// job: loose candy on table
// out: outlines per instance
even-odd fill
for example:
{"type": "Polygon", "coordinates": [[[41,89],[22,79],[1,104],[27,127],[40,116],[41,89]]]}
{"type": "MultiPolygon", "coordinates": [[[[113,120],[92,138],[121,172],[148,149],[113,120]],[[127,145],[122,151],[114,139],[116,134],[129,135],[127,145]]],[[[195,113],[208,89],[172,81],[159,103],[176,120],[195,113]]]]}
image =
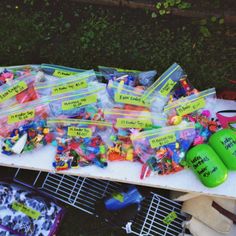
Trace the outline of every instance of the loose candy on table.
{"type": "Polygon", "coordinates": [[[48,119],[48,125],[53,131],[56,142],[52,143],[57,146],[57,151],[53,165],[57,171],[70,169],[71,168],[76,168],[91,165],[93,164],[101,168],[107,167],[107,146],[109,143],[111,124],[106,122],[98,121],[81,120],[75,119],[66,119],[61,120],[57,119],[48,119]]]}
{"type": "Polygon", "coordinates": [[[157,73],[155,70],[145,71],[130,70],[126,69],[116,68],[111,67],[99,66],[99,71],[101,72],[102,76],[104,76],[106,80],[110,80],[119,82],[123,81],[124,84],[130,86],[134,87],[139,86],[144,86],[146,87],[151,85],[154,81],[154,79],[157,73]]]}
{"type": "Polygon", "coordinates": [[[112,123],[113,127],[112,129],[113,133],[110,138],[112,142],[112,146],[108,147],[108,159],[111,161],[134,161],[138,159],[133,149],[132,140],[131,142],[130,136],[141,131],[151,129],[157,128],[165,125],[166,119],[163,114],[153,113],[141,111],[126,110],[122,109],[104,109],[104,116],[105,120],[112,123]]]}
{"type": "Polygon", "coordinates": [[[190,147],[194,139],[195,135],[195,129],[193,123],[186,124],[182,124],[178,126],[159,128],[161,129],[155,130],[145,131],[135,135],[132,135],[131,137],[134,147],[134,149],[143,165],[141,175],[140,174],[141,179],[150,176],[152,172],[156,173],[160,175],[164,175],[174,173],[179,171],[183,169],[185,165],[185,155],[187,151],[190,147]]]}

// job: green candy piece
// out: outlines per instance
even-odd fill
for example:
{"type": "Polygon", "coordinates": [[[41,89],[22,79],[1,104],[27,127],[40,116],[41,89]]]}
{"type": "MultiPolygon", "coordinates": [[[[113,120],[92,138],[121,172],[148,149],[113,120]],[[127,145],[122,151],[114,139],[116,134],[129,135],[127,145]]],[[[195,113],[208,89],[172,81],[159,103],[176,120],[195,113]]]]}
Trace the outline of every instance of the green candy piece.
{"type": "Polygon", "coordinates": [[[228,171],[226,167],[214,150],[208,145],[206,144],[203,144],[196,146],[191,149],[187,152],[186,159],[186,160],[188,164],[193,170],[198,177],[205,186],[210,187],[215,187],[221,184],[226,180],[228,175],[228,171]]]}
{"type": "Polygon", "coordinates": [[[236,170],[236,133],[233,131],[229,129],[225,129],[221,130],[212,135],[209,140],[209,143],[211,146],[219,156],[229,170],[236,170]]]}
{"type": "Polygon", "coordinates": [[[106,149],[104,145],[100,145],[102,146],[99,146],[100,152],[100,154],[105,154],[106,153],[106,149]]]}

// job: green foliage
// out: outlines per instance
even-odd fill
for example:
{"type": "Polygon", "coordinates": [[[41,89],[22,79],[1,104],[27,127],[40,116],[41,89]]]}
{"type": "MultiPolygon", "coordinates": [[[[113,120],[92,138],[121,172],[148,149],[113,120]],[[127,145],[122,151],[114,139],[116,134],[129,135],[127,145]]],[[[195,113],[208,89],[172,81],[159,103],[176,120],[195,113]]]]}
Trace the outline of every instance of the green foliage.
{"type": "Polygon", "coordinates": [[[165,1],[161,1],[156,3],[156,7],[160,16],[167,15],[165,14],[170,14],[172,8],[178,8],[183,10],[188,9],[191,7],[191,3],[186,2],[181,0],[163,0],[165,1]]]}

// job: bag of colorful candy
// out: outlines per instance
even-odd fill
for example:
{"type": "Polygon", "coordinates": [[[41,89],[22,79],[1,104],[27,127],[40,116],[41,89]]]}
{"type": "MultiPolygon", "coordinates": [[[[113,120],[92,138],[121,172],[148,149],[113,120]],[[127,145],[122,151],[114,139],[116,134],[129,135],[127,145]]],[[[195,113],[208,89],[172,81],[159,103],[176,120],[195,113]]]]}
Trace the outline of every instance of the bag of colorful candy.
{"type": "Polygon", "coordinates": [[[144,86],[146,87],[151,85],[154,81],[154,79],[157,73],[156,70],[146,71],[129,70],[127,69],[116,68],[101,66],[99,66],[99,70],[104,78],[109,81],[110,80],[114,81],[119,82],[123,81],[125,85],[132,86],[132,87],[139,86],[144,86]]]}
{"type": "Polygon", "coordinates": [[[74,68],[57,65],[51,64],[41,64],[41,68],[42,70],[45,74],[53,76],[59,78],[64,78],[75,75],[79,73],[83,72],[86,70],[74,68]]]}
{"type": "MultiPolygon", "coordinates": [[[[40,97],[50,95],[54,96],[57,95],[74,92],[81,89],[87,88],[92,81],[96,81],[96,76],[94,71],[93,70],[89,70],[84,72],[78,73],[74,75],[68,76],[64,79],[45,82],[36,84],[35,88],[37,92],[40,97]]],[[[92,84],[92,86],[97,86],[96,84],[92,84]]]]}
{"type": "Polygon", "coordinates": [[[51,236],[55,235],[61,222],[62,218],[64,214],[64,209],[54,200],[43,193],[37,190],[30,186],[27,186],[17,181],[5,180],[0,182],[0,206],[1,204],[0,213],[0,235],[3,236],[13,235],[30,236],[51,236]]]}
{"type": "Polygon", "coordinates": [[[163,127],[159,129],[146,131],[141,132],[137,134],[133,134],[131,137],[134,147],[135,153],[138,155],[139,159],[143,164],[141,173],[140,178],[142,179],[151,175],[152,171],[154,174],[165,175],[175,173],[182,170],[185,164],[185,155],[187,151],[191,145],[195,137],[195,132],[194,123],[184,123],[178,126],[163,127]]]}
{"type": "Polygon", "coordinates": [[[118,83],[119,82],[112,81],[110,80],[107,87],[107,91],[110,97],[114,103],[113,107],[116,108],[121,108],[131,110],[144,110],[148,111],[152,108],[153,104],[152,105],[152,100],[146,100],[142,97],[144,93],[143,87],[137,86],[139,87],[133,87],[125,85],[122,81],[118,83]]]}
{"type": "Polygon", "coordinates": [[[53,137],[49,132],[49,130],[46,126],[46,120],[49,116],[49,109],[48,105],[47,100],[40,99],[26,104],[22,104],[6,110],[0,113],[0,117],[1,127],[0,131],[1,141],[1,153],[7,155],[20,154],[24,152],[33,150],[40,147],[52,142],[53,137]]]}
{"type": "Polygon", "coordinates": [[[154,83],[145,90],[143,95],[143,99],[148,100],[153,100],[153,104],[152,109],[156,111],[156,112],[160,112],[162,111],[164,106],[167,102],[172,91],[178,83],[184,74],[184,72],[182,68],[176,63],[175,63],[167,69],[154,83]]]}
{"type": "Polygon", "coordinates": [[[193,122],[195,123],[196,133],[196,137],[194,141],[193,145],[197,145],[206,142],[211,134],[217,131],[219,127],[217,120],[212,119],[211,109],[213,109],[216,105],[215,92],[215,88],[210,88],[212,89],[205,90],[196,94],[191,95],[187,97],[179,99],[168,105],[164,109],[168,116],[168,125],[175,125],[181,123],[182,120],[193,122]]]}
{"type": "Polygon", "coordinates": [[[106,84],[97,83],[95,87],[91,87],[74,92],[70,94],[64,94],[63,96],[59,95],[50,97],[49,105],[50,107],[52,117],[72,117],[80,119],[93,120],[103,120],[103,107],[111,107],[111,103],[106,92],[106,84]]]}
{"type": "Polygon", "coordinates": [[[38,96],[35,90],[34,83],[35,85],[35,76],[27,76],[19,80],[14,80],[11,85],[5,84],[4,85],[0,87],[0,108],[6,107],[27,102],[32,101],[38,98],[38,96]]]}
{"type": "Polygon", "coordinates": [[[132,141],[131,141],[130,137],[132,134],[136,134],[141,131],[159,128],[166,125],[166,118],[162,114],[143,111],[136,111],[120,109],[105,109],[104,112],[105,120],[112,123],[112,129],[113,133],[110,137],[112,144],[108,150],[108,159],[111,161],[121,161],[125,160],[130,161],[134,161],[138,159],[133,149],[132,141]]]}
{"type": "Polygon", "coordinates": [[[0,86],[4,84],[9,84],[11,85],[13,80],[17,79],[23,76],[26,76],[33,75],[37,74],[40,69],[40,65],[20,65],[18,66],[14,66],[0,67],[0,86]]]}
{"type": "Polygon", "coordinates": [[[102,121],[81,120],[77,119],[49,119],[47,123],[53,133],[54,133],[55,141],[52,143],[57,146],[57,152],[53,164],[54,168],[58,171],[63,170],[91,165],[95,165],[99,167],[103,168],[107,166],[107,148],[110,143],[111,128],[112,126],[110,123],[102,121]]]}

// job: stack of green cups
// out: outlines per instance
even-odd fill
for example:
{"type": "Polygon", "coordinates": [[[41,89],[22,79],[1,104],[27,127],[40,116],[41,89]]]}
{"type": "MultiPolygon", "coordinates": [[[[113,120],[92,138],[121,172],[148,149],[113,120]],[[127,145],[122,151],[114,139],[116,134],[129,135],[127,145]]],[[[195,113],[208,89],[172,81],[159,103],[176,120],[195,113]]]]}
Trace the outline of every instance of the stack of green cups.
{"type": "Polygon", "coordinates": [[[189,165],[205,186],[210,187],[215,187],[219,185],[224,182],[227,178],[228,174],[228,170],[236,170],[236,133],[229,129],[224,129],[217,132],[211,136],[209,140],[209,144],[202,144],[195,147],[191,149],[187,154],[186,159],[189,165]]]}

